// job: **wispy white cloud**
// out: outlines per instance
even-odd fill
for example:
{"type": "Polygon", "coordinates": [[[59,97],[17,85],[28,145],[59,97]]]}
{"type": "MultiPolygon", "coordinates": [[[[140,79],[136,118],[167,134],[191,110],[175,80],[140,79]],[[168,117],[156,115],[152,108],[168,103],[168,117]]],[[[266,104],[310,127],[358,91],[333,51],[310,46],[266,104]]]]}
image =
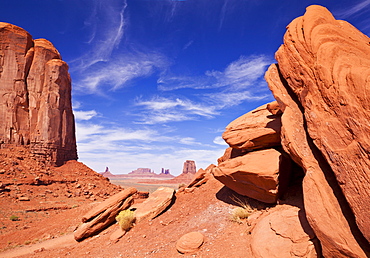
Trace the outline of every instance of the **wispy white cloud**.
{"type": "Polygon", "coordinates": [[[97,116],[97,112],[95,110],[83,111],[79,110],[75,110],[74,113],[75,119],[78,120],[89,120],[94,117],[97,116]]]}
{"type": "Polygon", "coordinates": [[[94,2],[94,6],[90,16],[85,22],[85,29],[90,29],[90,38],[86,43],[87,50],[83,56],[69,62],[71,65],[71,70],[84,70],[97,63],[103,61],[107,61],[111,56],[115,48],[117,48],[121,41],[124,34],[125,20],[124,16],[127,5],[126,0],[122,1],[112,0],[98,0],[94,2]]]}
{"type": "Polygon", "coordinates": [[[218,71],[214,70],[205,72],[204,76],[175,76],[164,74],[158,80],[158,89],[164,91],[169,91],[183,88],[206,89],[226,87],[230,90],[244,89],[249,86],[253,85],[256,81],[264,75],[267,66],[271,64],[273,60],[267,56],[262,55],[258,56],[254,56],[246,57],[242,56],[237,60],[229,64],[224,71],[218,71]]]}
{"type": "Polygon", "coordinates": [[[370,0],[364,0],[362,1],[361,1],[351,7],[346,6],[346,8],[340,11],[335,12],[335,15],[341,18],[347,18],[352,16],[361,14],[365,12],[369,12],[370,0]]]}
{"type": "Polygon", "coordinates": [[[165,56],[158,53],[145,53],[136,52],[128,54],[122,54],[115,57],[115,59],[109,62],[103,62],[91,67],[83,72],[75,83],[75,88],[80,91],[91,93],[99,93],[104,90],[115,90],[122,87],[133,79],[140,77],[145,77],[150,75],[157,70],[162,70],[168,63],[165,56]]]}
{"type": "Polygon", "coordinates": [[[213,143],[218,144],[216,145],[228,146],[228,145],[225,141],[221,136],[218,136],[214,138],[213,143]]]}
{"type": "Polygon", "coordinates": [[[155,97],[149,100],[144,100],[138,99],[136,102],[136,106],[142,107],[145,111],[140,113],[140,119],[136,123],[149,124],[164,123],[177,121],[181,121],[192,120],[197,119],[201,117],[208,118],[212,118],[219,113],[213,107],[203,104],[198,104],[188,99],[183,98],[183,99],[178,98],[174,99],[167,98],[161,97],[155,97]]]}

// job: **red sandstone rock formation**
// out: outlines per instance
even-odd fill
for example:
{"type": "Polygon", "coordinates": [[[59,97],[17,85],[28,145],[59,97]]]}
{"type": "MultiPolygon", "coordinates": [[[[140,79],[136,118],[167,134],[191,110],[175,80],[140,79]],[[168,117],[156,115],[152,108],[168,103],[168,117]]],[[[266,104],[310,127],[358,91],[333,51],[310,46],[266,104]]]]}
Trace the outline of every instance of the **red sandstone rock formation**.
{"type": "Polygon", "coordinates": [[[183,171],[182,173],[185,174],[190,173],[195,174],[196,172],[196,168],[195,161],[189,160],[187,160],[184,162],[183,171]]]}
{"type": "Polygon", "coordinates": [[[315,235],[305,219],[304,214],[298,215],[303,211],[299,208],[294,206],[284,205],[283,205],[272,208],[269,212],[264,214],[262,218],[260,218],[252,231],[250,246],[251,246],[252,257],[259,258],[263,258],[267,257],[272,258],[278,258],[282,257],[286,258],[291,257],[307,257],[312,258],[320,256],[316,251],[314,242],[318,243],[315,235]]]}
{"type": "Polygon", "coordinates": [[[370,74],[370,39],[346,22],[336,20],[326,8],[318,6],[309,6],[304,16],[295,19],[289,26],[284,38],[284,43],[276,53],[278,67],[272,67],[267,75],[270,87],[284,112],[283,125],[283,146],[307,172],[303,183],[308,220],[322,242],[324,256],[347,257],[363,257],[364,255],[357,242],[361,243],[361,235],[357,231],[357,227],[366,239],[370,241],[370,218],[367,210],[370,205],[370,162],[368,152],[370,144],[369,110],[370,104],[368,78],[370,74]],[[328,221],[332,222],[331,218],[335,219],[340,226],[331,231],[328,221]],[[297,143],[297,136],[303,140],[303,144],[297,143]],[[337,250],[337,255],[333,255],[333,250],[337,250]],[[353,223],[353,215],[357,224],[353,223]],[[307,135],[308,142],[304,143],[307,135]]]}
{"type": "Polygon", "coordinates": [[[112,196],[85,214],[82,218],[83,224],[75,231],[74,235],[75,241],[80,241],[88,237],[92,236],[112,224],[115,220],[116,215],[121,211],[130,207],[133,201],[132,195],[138,191],[134,188],[130,187],[113,196],[112,196]]]}
{"type": "Polygon", "coordinates": [[[246,149],[251,150],[268,148],[278,146],[280,145],[280,130],[281,124],[279,116],[275,116],[267,109],[267,105],[264,105],[236,119],[229,124],[222,136],[223,138],[229,146],[235,149],[246,149]]]}
{"type": "Polygon", "coordinates": [[[50,42],[44,39],[33,40],[30,34],[21,28],[7,23],[0,23],[0,93],[2,97],[0,101],[0,144],[30,145],[33,153],[40,156],[52,165],[60,165],[69,160],[77,160],[74,119],[71,102],[71,82],[68,70],[68,66],[61,58],[60,54],[50,42]]]}
{"type": "Polygon", "coordinates": [[[234,191],[240,194],[268,203],[276,203],[278,197],[278,193],[285,191],[279,187],[287,186],[283,183],[279,182],[279,176],[285,173],[290,173],[291,167],[291,159],[275,149],[265,149],[267,150],[262,150],[251,152],[243,156],[227,160],[212,169],[213,176],[234,191]]]}

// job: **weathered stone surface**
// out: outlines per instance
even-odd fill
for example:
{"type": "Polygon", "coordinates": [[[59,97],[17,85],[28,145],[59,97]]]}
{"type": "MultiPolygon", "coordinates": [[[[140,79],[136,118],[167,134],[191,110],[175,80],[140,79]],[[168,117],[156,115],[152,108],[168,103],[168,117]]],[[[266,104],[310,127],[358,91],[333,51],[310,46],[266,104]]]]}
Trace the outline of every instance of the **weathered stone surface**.
{"type": "Polygon", "coordinates": [[[268,203],[275,203],[278,197],[278,193],[285,191],[281,187],[286,186],[288,177],[284,175],[289,175],[291,167],[291,159],[274,149],[265,149],[267,150],[262,150],[251,152],[243,156],[227,160],[221,163],[216,167],[211,170],[214,177],[231,189],[242,195],[243,195],[268,203]],[[278,178],[284,178],[284,182],[280,182],[278,178]],[[284,176],[280,177],[282,173],[284,176]]]}
{"type": "Polygon", "coordinates": [[[267,148],[281,145],[280,144],[280,129],[281,125],[279,116],[275,116],[270,113],[267,109],[267,104],[260,107],[238,118],[233,121],[227,126],[225,131],[222,136],[224,140],[228,143],[230,147],[237,149],[246,149],[250,150],[267,148]]]}
{"type": "Polygon", "coordinates": [[[279,105],[277,101],[272,101],[274,102],[268,103],[266,107],[269,112],[273,115],[280,115],[282,114],[282,110],[281,110],[279,105]]]}
{"type": "Polygon", "coordinates": [[[65,161],[77,159],[74,117],[72,112],[71,97],[71,83],[67,64],[61,60],[60,54],[50,42],[44,39],[33,40],[31,36],[24,30],[16,26],[6,23],[0,23],[0,94],[4,97],[0,98],[0,144],[30,145],[33,153],[40,156],[51,165],[62,165],[65,161]]]}
{"type": "Polygon", "coordinates": [[[355,216],[357,225],[368,241],[370,240],[370,217],[368,213],[368,207],[370,207],[370,162],[369,156],[370,148],[370,96],[369,78],[370,74],[370,39],[348,23],[344,21],[336,20],[326,8],[319,6],[309,6],[304,16],[297,18],[290,24],[284,37],[284,43],[279,49],[276,54],[281,74],[302,105],[309,135],[315,145],[321,152],[332,169],[341,188],[355,216]]]}
{"type": "Polygon", "coordinates": [[[116,205],[120,206],[124,200],[130,196],[134,195],[137,191],[134,187],[129,187],[114,195],[107,199],[103,202],[98,205],[85,214],[82,218],[82,222],[86,222],[92,219],[111,207],[116,206],[116,205]]]}
{"type": "Polygon", "coordinates": [[[82,222],[85,222],[75,231],[74,236],[75,240],[80,241],[86,238],[94,235],[113,223],[115,220],[115,218],[120,211],[129,208],[133,201],[132,195],[138,191],[132,187],[126,189],[125,189],[119,193],[112,196],[85,214],[82,218],[82,222]]]}
{"type": "Polygon", "coordinates": [[[210,164],[204,171],[202,168],[197,171],[192,180],[188,185],[187,188],[198,187],[205,183],[212,177],[211,170],[215,167],[217,167],[213,164],[210,164]]]}
{"type": "Polygon", "coordinates": [[[184,162],[183,171],[182,173],[185,174],[190,173],[195,174],[196,172],[196,168],[195,161],[189,160],[187,160],[184,162]]]}
{"type": "Polygon", "coordinates": [[[189,253],[193,253],[197,251],[202,245],[204,241],[204,236],[199,232],[191,232],[184,235],[178,240],[176,244],[176,248],[178,251],[179,252],[184,254],[189,253]]]}
{"type": "Polygon", "coordinates": [[[303,211],[298,208],[298,207],[286,205],[280,205],[273,208],[264,216],[259,219],[252,232],[250,244],[253,257],[258,258],[263,258],[267,257],[271,258],[290,257],[318,257],[314,244],[311,240],[312,240],[316,237],[304,217],[303,211]]]}
{"type": "Polygon", "coordinates": [[[304,122],[304,118],[298,105],[294,100],[285,87],[283,83],[276,65],[271,65],[265,76],[269,86],[284,112],[281,118],[282,124],[281,132],[282,144],[285,151],[290,154],[291,158],[303,168],[306,174],[303,183],[303,194],[305,210],[308,221],[321,243],[324,257],[365,257],[365,253],[361,248],[352,234],[351,229],[343,213],[340,203],[326,178],[328,178],[329,168],[322,165],[324,161],[317,158],[320,154],[314,154],[313,144],[308,142],[304,122]]]}
{"type": "Polygon", "coordinates": [[[231,147],[230,147],[226,149],[223,156],[217,159],[218,163],[219,164],[227,160],[237,157],[242,156],[249,152],[248,150],[242,149],[235,149],[231,147]]]}
{"type": "Polygon", "coordinates": [[[135,213],[136,221],[137,222],[139,222],[143,220],[149,220],[154,218],[164,211],[171,203],[174,197],[174,189],[167,187],[159,187],[157,190],[150,194],[148,199],[146,199],[143,203],[135,204],[136,205],[132,207],[136,209],[135,213]]]}

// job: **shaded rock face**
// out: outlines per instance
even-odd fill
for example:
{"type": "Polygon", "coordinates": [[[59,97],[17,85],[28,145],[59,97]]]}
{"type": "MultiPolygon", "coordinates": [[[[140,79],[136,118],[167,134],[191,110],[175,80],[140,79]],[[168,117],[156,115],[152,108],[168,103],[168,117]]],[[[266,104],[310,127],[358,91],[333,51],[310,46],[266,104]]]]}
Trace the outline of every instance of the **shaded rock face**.
{"type": "Polygon", "coordinates": [[[48,164],[55,165],[62,165],[66,160],[77,160],[74,117],[72,112],[71,97],[71,83],[67,64],[61,60],[60,54],[50,42],[44,39],[33,40],[31,35],[19,27],[6,23],[0,23],[0,93],[2,97],[0,101],[0,145],[8,144],[23,145],[29,145],[33,153],[45,159],[48,164]]]}
{"type": "Polygon", "coordinates": [[[242,156],[227,160],[221,163],[212,170],[214,177],[234,191],[240,194],[268,203],[276,203],[278,196],[279,189],[279,175],[282,173],[289,173],[291,166],[290,158],[286,156],[274,149],[267,149],[263,150],[255,151],[242,156]]]}
{"type": "Polygon", "coordinates": [[[195,174],[196,172],[196,168],[195,161],[189,160],[187,160],[184,162],[183,171],[182,173],[186,174],[189,173],[195,174]]]}
{"type": "Polygon", "coordinates": [[[226,149],[224,155],[218,159],[218,166],[213,168],[211,172],[215,178],[221,182],[229,188],[242,195],[250,197],[266,203],[276,203],[279,196],[284,193],[288,184],[292,166],[291,159],[281,148],[280,132],[281,128],[281,112],[278,104],[276,101],[257,108],[231,122],[226,128],[223,137],[230,147],[226,149]]]}

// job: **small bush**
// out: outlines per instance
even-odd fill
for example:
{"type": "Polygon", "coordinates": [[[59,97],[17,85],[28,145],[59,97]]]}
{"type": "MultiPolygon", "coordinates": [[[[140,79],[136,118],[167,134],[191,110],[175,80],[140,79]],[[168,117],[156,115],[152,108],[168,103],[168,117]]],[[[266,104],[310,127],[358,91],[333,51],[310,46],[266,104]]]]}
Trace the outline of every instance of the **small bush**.
{"type": "Polygon", "coordinates": [[[233,208],[231,220],[238,223],[242,223],[241,219],[245,219],[249,217],[253,212],[254,210],[249,204],[246,200],[243,201],[238,198],[234,196],[230,198],[236,203],[240,205],[240,207],[233,208]]]}
{"type": "Polygon", "coordinates": [[[11,215],[10,218],[11,221],[18,221],[19,219],[19,217],[15,215],[11,215]]]}
{"type": "Polygon", "coordinates": [[[118,216],[116,216],[116,220],[119,224],[122,230],[127,231],[133,226],[135,219],[135,212],[128,209],[120,212],[118,216]]]}
{"type": "Polygon", "coordinates": [[[243,207],[237,207],[233,209],[232,214],[232,221],[234,221],[240,223],[241,223],[241,219],[245,219],[249,217],[251,215],[252,211],[243,207]]]}
{"type": "Polygon", "coordinates": [[[185,183],[182,183],[178,185],[178,189],[183,188],[187,186],[185,183]]]}

